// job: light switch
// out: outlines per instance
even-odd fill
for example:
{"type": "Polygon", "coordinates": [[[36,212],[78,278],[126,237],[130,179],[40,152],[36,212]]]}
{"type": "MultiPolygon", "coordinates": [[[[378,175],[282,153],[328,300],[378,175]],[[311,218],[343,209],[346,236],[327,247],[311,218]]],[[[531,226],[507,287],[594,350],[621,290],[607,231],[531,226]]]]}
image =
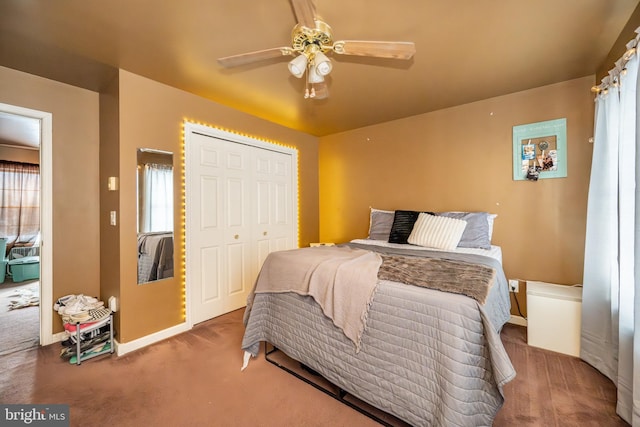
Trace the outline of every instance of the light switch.
{"type": "Polygon", "coordinates": [[[117,216],[116,211],[110,211],[110,225],[115,226],[117,223],[117,216]]]}
{"type": "Polygon", "coordinates": [[[117,191],[118,189],[118,178],[116,177],[109,177],[108,180],[108,190],[111,191],[117,191]]]}

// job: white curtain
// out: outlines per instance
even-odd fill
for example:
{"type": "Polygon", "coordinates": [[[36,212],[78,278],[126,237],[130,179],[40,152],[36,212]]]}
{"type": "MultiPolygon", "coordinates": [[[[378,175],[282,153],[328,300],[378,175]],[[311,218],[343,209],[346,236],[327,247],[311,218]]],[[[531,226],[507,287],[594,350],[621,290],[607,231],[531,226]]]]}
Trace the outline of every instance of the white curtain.
{"type": "Polygon", "coordinates": [[[173,231],[173,169],[171,165],[167,165],[148,163],[144,165],[143,181],[143,185],[141,221],[141,232],[160,232],[173,231]]]}
{"type": "Polygon", "coordinates": [[[7,238],[7,248],[18,246],[27,246],[39,243],[40,221],[40,174],[39,165],[4,161],[0,161],[0,237],[7,238]]]}
{"type": "Polygon", "coordinates": [[[635,52],[636,39],[627,44],[629,50],[604,80],[596,97],[594,147],[588,201],[583,288],[581,358],[598,369],[615,383],[617,390],[617,414],[634,426],[640,426],[640,187],[640,140],[638,113],[638,56],[635,52]]]}

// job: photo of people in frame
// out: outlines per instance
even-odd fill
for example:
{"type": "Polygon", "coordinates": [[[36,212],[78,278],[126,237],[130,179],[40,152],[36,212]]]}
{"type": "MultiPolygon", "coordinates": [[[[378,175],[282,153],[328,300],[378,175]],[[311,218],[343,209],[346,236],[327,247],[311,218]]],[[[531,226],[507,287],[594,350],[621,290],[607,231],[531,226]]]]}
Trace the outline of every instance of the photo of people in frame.
{"type": "Polygon", "coordinates": [[[557,135],[550,135],[533,138],[529,138],[521,140],[522,151],[522,172],[530,176],[537,178],[539,174],[543,174],[550,171],[556,171],[558,167],[557,148],[557,135]]]}

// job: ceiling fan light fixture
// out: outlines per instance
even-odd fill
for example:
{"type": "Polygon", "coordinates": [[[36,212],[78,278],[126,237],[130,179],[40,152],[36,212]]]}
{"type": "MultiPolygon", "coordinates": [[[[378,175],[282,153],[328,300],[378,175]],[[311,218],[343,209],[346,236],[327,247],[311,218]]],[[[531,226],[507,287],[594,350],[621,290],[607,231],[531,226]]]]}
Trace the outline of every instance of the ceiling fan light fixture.
{"type": "Polygon", "coordinates": [[[307,67],[308,60],[305,54],[301,54],[289,62],[288,67],[291,74],[298,78],[302,77],[307,67]]]}
{"type": "Polygon", "coordinates": [[[309,68],[308,77],[308,81],[311,85],[312,84],[320,83],[324,81],[324,76],[319,73],[315,64],[312,64],[309,68]]]}
{"type": "Polygon", "coordinates": [[[329,58],[323,53],[323,52],[319,51],[315,53],[314,62],[317,73],[322,76],[326,76],[331,72],[332,68],[332,64],[329,58]]]}

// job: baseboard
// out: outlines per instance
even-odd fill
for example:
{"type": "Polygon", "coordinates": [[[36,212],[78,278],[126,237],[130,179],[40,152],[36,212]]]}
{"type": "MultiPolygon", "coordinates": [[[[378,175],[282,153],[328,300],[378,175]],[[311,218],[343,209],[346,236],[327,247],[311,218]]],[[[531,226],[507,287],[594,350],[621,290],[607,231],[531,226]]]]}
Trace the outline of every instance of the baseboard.
{"type": "Polygon", "coordinates": [[[63,341],[67,339],[68,338],[68,334],[65,332],[60,332],[53,335],[50,343],[51,344],[63,341]]]}
{"type": "Polygon", "coordinates": [[[187,331],[191,329],[186,322],[163,330],[126,343],[120,343],[115,339],[115,349],[118,356],[120,356],[147,346],[187,331]]]}
{"type": "Polygon", "coordinates": [[[519,316],[511,315],[510,320],[509,318],[508,323],[526,327],[527,325],[527,319],[526,319],[523,317],[519,316]]]}

